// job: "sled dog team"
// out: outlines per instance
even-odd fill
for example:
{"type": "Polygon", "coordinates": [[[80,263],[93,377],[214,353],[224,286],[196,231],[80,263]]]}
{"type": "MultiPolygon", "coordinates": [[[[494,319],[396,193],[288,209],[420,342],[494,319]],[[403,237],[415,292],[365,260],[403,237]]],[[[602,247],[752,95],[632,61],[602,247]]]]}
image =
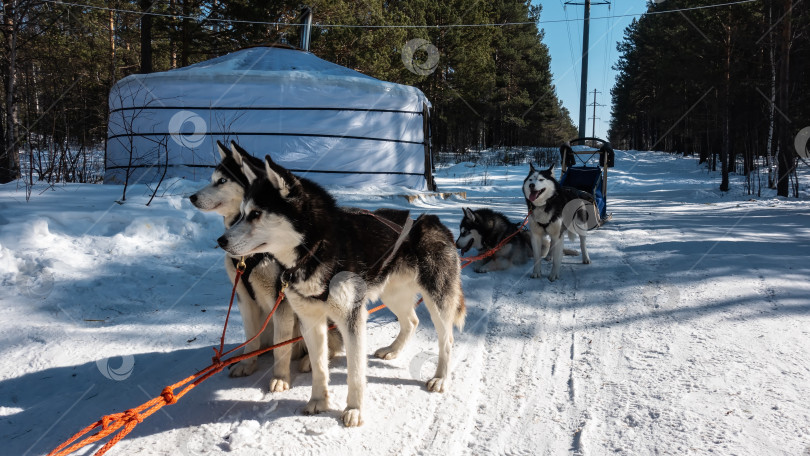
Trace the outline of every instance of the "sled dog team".
{"type": "MultiPolygon", "coordinates": [[[[334,198],[318,184],[294,174],[267,157],[262,162],[231,141],[230,147],[217,143],[221,159],[208,185],[189,197],[194,206],[203,211],[212,211],[224,217],[225,233],[216,241],[225,252],[225,267],[232,282],[235,276],[237,263],[242,256],[247,265],[237,288],[238,305],[247,339],[256,335],[274,304],[282,283],[287,286],[284,297],[265,332],[244,349],[248,352],[302,335],[305,341],[276,349],[270,391],[279,392],[290,388],[290,360],[299,359],[298,370],[312,372],[312,393],[303,413],[312,415],[329,409],[328,360],[342,349],[346,352],[348,393],[342,420],[345,426],[362,425],[366,369],[366,303],[380,299],[397,317],[401,330],[390,345],[375,350],[376,357],[388,360],[397,357],[420,323],[415,312],[416,295],[422,296],[438,336],[438,361],[435,373],[426,385],[428,391],[443,392],[449,383],[454,326],[462,330],[466,314],[457,247],[463,255],[473,247],[483,253],[520,228],[503,215],[488,209],[473,210],[465,208],[457,241],[436,216],[422,215],[412,221],[407,211],[383,209],[372,212],[338,206],[334,198]],[[329,322],[337,325],[337,331],[327,331],[329,322]]],[[[477,272],[497,271],[526,261],[532,254],[534,262],[533,277],[541,277],[541,260],[551,253],[552,267],[548,280],[557,280],[563,254],[577,254],[562,247],[564,234],[579,235],[583,263],[590,263],[583,229],[571,229],[562,220],[573,203],[574,224],[588,219],[584,207],[553,178],[551,169],[537,170],[532,166],[522,188],[530,213],[530,231],[521,232],[493,256],[473,264],[477,272]]],[[[256,356],[232,366],[230,376],[248,376],[257,369],[256,356]]]]}

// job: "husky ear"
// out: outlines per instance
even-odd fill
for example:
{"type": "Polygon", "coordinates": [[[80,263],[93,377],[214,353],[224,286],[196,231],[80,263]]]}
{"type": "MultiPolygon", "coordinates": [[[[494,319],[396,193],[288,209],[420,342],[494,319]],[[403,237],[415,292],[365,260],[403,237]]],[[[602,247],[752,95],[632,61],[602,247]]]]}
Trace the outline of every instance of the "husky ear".
{"type": "Polygon", "coordinates": [[[475,215],[471,209],[469,208],[463,208],[463,213],[464,211],[465,218],[469,219],[469,220],[474,222],[475,220],[475,215]]]}
{"type": "Polygon", "coordinates": [[[232,140],[230,144],[232,152],[234,156],[240,155],[238,156],[246,156],[250,155],[245,149],[240,146],[234,141],[232,140]]]}
{"type": "Polygon", "coordinates": [[[534,167],[532,162],[528,163],[530,164],[530,173],[532,173],[536,172],[536,169],[534,167]]]}
{"type": "Polygon", "coordinates": [[[230,151],[228,150],[224,144],[222,144],[218,139],[217,141],[217,149],[221,158],[221,160],[224,160],[229,154],[230,156],[230,151]]]}
{"type": "MultiPolygon", "coordinates": [[[[230,151],[227,151],[234,159],[237,163],[237,165],[242,166],[244,161],[244,157],[249,154],[244,149],[239,146],[232,139],[230,151]]],[[[225,146],[220,146],[223,147],[225,146]]]]}
{"type": "Polygon", "coordinates": [[[546,171],[546,173],[551,173],[554,167],[554,163],[553,161],[551,165],[546,171]]]}
{"type": "Polygon", "coordinates": [[[278,165],[267,155],[265,158],[265,168],[268,179],[273,186],[278,189],[282,197],[287,197],[290,193],[290,189],[294,183],[293,181],[294,177],[285,169],[278,165]]]}
{"type": "MultiPolygon", "coordinates": [[[[248,184],[252,184],[257,178],[257,175],[251,167],[247,161],[241,161],[242,170],[248,181],[248,184]]],[[[238,159],[241,160],[241,157],[238,159]]]]}

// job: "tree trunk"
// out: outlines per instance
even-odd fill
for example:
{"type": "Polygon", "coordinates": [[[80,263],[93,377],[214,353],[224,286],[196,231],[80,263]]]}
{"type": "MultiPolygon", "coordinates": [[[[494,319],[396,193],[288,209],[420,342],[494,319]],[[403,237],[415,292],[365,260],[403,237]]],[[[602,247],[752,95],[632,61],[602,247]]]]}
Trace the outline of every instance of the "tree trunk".
{"type": "Polygon", "coordinates": [[[110,56],[110,65],[109,69],[110,75],[110,88],[116,81],[116,62],[115,23],[115,11],[109,11],[109,34],[110,56]]]}
{"type": "Polygon", "coordinates": [[[17,40],[19,27],[18,8],[18,0],[5,1],[3,5],[5,43],[8,62],[6,85],[6,102],[5,109],[6,113],[5,138],[4,150],[0,156],[0,183],[6,183],[20,178],[20,165],[18,143],[19,132],[18,127],[18,101],[16,96],[17,74],[16,64],[17,50],[17,40]]]}
{"type": "MultiPolygon", "coordinates": [[[[171,18],[171,30],[169,34],[170,60],[170,68],[173,69],[177,68],[177,18],[171,18]]],[[[176,0],[170,0],[170,14],[176,14],[176,0]]]]}
{"type": "Polygon", "coordinates": [[[732,155],[730,152],[730,114],[729,110],[730,98],[730,79],[731,57],[731,26],[729,17],[729,25],[726,26],[725,53],[724,83],[723,108],[722,144],[720,157],[721,165],[721,178],[720,191],[729,191],[729,168],[733,165],[732,160],[732,155]]]}
{"type": "Polygon", "coordinates": [[[190,0],[183,0],[182,5],[182,12],[183,14],[181,36],[181,53],[180,66],[184,67],[189,65],[191,48],[191,24],[188,18],[191,13],[191,9],[189,3],[190,0]]]}
{"type": "Polygon", "coordinates": [[[792,24],[791,18],[792,0],[783,0],[784,17],[782,21],[782,30],[780,46],[781,56],[778,94],[779,110],[782,115],[779,120],[778,136],[780,145],[778,157],[777,196],[789,197],[789,177],[794,160],[791,133],[788,120],[784,116],[789,116],[789,84],[791,28],[792,24]]]}
{"type": "MultiPolygon", "coordinates": [[[[766,151],[766,160],[768,188],[774,188],[775,183],[773,176],[774,148],[773,144],[775,123],[775,107],[777,95],[777,91],[776,78],[777,72],[775,56],[775,44],[773,40],[773,34],[772,29],[768,32],[769,38],[768,44],[769,52],[770,80],[770,99],[767,142],[766,151]]],[[[772,4],[769,4],[768,19],[768,26],[772,28],[772,4]]]]}
{"type": "MultiPolygon", "coordinates": [[[[152,55],[152,14],[144,14],[141,18],[141,73],[145,74],[153,72],[152,55]]],[[[142,10],[145,13],[149,12],[152,7],[152,0],[141,0],[140,2],[142,10]]]]}

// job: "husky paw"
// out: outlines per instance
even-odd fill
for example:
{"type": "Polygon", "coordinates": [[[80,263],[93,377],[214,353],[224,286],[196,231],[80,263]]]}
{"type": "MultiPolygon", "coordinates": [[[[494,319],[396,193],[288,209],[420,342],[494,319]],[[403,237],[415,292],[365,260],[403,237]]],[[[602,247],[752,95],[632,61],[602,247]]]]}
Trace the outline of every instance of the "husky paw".
{"type": "Polygon", "coordinates": [[[435,377],[428,381],[426,384],[428,391],[435,392],[443,393],[445,384],[445,378],[439,377],[435,377]]]}
{"type": "Polygon", "coordinates": [[[282,392],[290,389],[290,384],[289,379],[279,378],[273,378],[270,383],[270,392],[282,392]]]}
{"type": "Polygon", "coordinates": [[[578,251],[573,249],[569,249],[565,248],[563,251],[565,256],[575,256],[579,255],[579,253],[578,251]]]}
{"type": "Polygon", "coordinates": [[[399,355],[399,350],[394,350],[391,346],[387,346],[379,349],[375,351],[375,356],[381,359],[388,360],[394,359],[399,355]]]}
{"type": "Polygon", "coordinates": [[[322,399],[310,399],[302,412],[306,415],[311,415],[330,410],[329,409],[329,405],[328,398],[324,398],[322,399]]]}
{"type": "Polygon", "coordinates": [[[591,264],[591,262],[590,258],[584,258],[582,262],[584,263],[582,264],[591,264]]]}
{"type": "Polygon", "coordinates": [[[541,278],[542,276],[540,272],[534,272],[531,274],[531,278],[541,278]]]}
{"type": "Polygon", "coordinates": [[[557,273],[552,272],[549,276],[548,279],[550,282],[554,282],[555,281],[559,278],[559,274],[557,273]]]}
{"type": "Polygon", "coordinates": [[[304,373],[311,372],[312,368],[311,367],[310,358],[308,354],[303,356],[299,362],[299,371],[304,373]]]}
{"type": "Polygon", "coordinates": [[[230,369],[229,376],[232,377],[237,377],[248,376],[254,373],[257,367],[257,361],[255,357],[253,358],[245,359],[236,364],[230,369]]]}
{"type": "Polygon", "coordinates": [[[342,419],[345,427],[353,427],[362,426],[363,422],[360,409],[352,408],[347,407],[342,414],[342,419]]]}

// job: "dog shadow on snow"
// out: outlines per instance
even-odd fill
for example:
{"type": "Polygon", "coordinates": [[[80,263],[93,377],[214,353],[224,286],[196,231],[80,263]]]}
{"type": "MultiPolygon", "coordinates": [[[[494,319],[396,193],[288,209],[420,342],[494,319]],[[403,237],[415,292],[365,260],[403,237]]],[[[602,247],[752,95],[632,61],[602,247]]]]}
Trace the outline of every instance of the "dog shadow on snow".
{"type": "MultiPolygon", "coordinates": [[[[86,426],[99,420],[103,415],[125,411],[158,396],[164,387],[210,364],[212,350],[208,346],[199,348],[139,354],[127,358],[116,357],[78,365],[51,368],[0,381],[0,439],[4,442],[2,454],[27,455],[45,454],[86,426]]],[[[267,392],[272,373],[272,355],[262,355],[259,360],[259,368],[252,376],[231,379],[226,371],[220,372],[192,390],[176,404],[166,406],[138,425],[131,433],[131,437],[143,436],[219,422],[234,423],[249,419],[265,422],[291,416],[300,416],[310,392],[311,373],[297,373],[297,361],[292,368],[292,389],[305,389],[304,399],[290,399],[288,392],[275,394],[267,392]]],[[[396,384],[424,390],[424,383],[410,378],[398,368],[369,354],[369,368],[387,367],[393,370],[390,377],[368,376],[369,384],[396,384]]],[[[346,385],[345,357],[342,353],[330,361],[330,387],[346,385]]],[[[318,415],[333,418],[336,426],[340,426],[341,403],[333,398],[331,411],[318,415]]]]}

